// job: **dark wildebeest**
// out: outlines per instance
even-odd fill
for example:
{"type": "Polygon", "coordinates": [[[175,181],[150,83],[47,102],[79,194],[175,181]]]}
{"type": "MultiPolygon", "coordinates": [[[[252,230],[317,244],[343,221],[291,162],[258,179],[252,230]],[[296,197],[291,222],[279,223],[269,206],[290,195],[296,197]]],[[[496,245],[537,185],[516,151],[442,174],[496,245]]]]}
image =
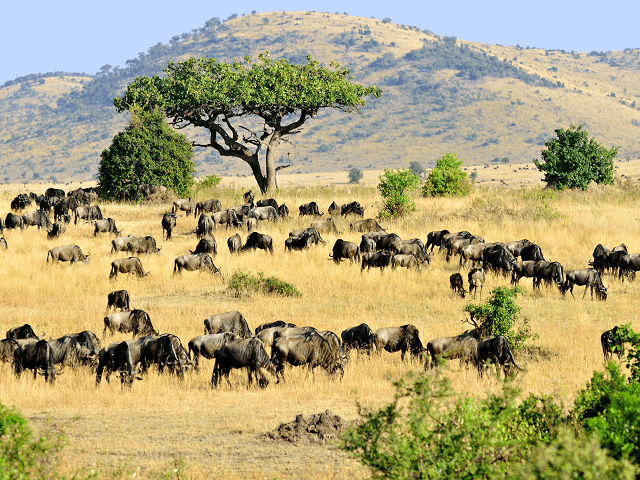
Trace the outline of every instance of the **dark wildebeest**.
{"type": "Polygon", "coordinates": [[[272,354],[271,358],[276,367],[276,374],[279,380],[284,380],[284,369],[287,364],[294,366],[300,366],[307,365],[308,369],[308,373],[313,373],[316,366],[320,366],[326,370],[329,374],[334,374],[340,371],[343,375],[344,371],[337,352],[332,349],[330,343],[322,336],[316,332],[311,332],[307,334],[275,338],[272,347],[272,354]]]}
{"type": "MultiPolygon", "coordinates": [[[[83,189],[79,188],[77,189],[68,193],[68,198],[73,198],[78,202],[78,206],[80,204],[85,204],[85,205],[90,203],[90,200],[87,194],[83,189]]],[[[73,208],[74,212],[77,207],[77,206],[73,208]]]]}
{"type": "Polygon", "coordinates": [[[328,209],[328,213],[331,215],[336,215],[340,213],[340,208],[336,202],[334,200],[330,205],[328,209]]]}
{"type": "Polygon", "coordinates": [[[45,211],[43,210],[33,211],[27,212],[23,215],[25,227],[32,226],[37,226],[38,229],[43,228],[47,229],[51,228],[52,223],[50,221],[45,211]]]}
{"type": "Polygon", "coordinates": [[[13,360],[14,373],[19,378],[23,370],[28,369],[33,370],[34,380],[40,371],[44,371],[45,380],[51,383],[55,382],[55,375],[60,374],[62,371],[54,369],[51,348],[47,341],[42,340],[38,341],[22,341],[26,343],[18,342],[18,346],[14,352],[14,362],[13,360]]]}
{"type": "Polygon", "coordinates": [[[229,238],[227,242],[229,250],[231,254],[238,253],[242,250],[242,243],[240,235],[236,233],[236,234],[230,237],[229,238]]]}
{"type": "Polygon", "coordinates": [[[45,196],[51,197],[55,196],[61,198],[66,196],[66,194],[63,189],[59,189],[52,187],[48,187],[45,192],[45,196]]]}
{"type": "Polygon", "coordinates": [[[140,260],[138,257],[129,257],[129,258],[114,260],[111,264],[111,270],[109,278],[117,277],[118,273],[123,273],[133,274],[140,278],[148,276],[150,272],[144,272],[144,269],[140,260]]]}
{"type": "Polygon", "coordinates": [[[162,218],[163,240],[166,233],[166,240],[170,240],[171,238],[173,228],[175,228],[176,224],[176,220],[177,216],[174,214],[165,213],[162,218]]]}
{"type": "Polygon", "coordinates": [[[47,236],[49,239],[58,238],[66,231],[66,227],[65,223],[57,222],[52,225],[51,229],[48,233],[47,236]]]}
{"type": "Polygon", "coordinates": [[[172,210],[171,214],[175,214],[179,211],[185,211],[186,215],[187,216],[191,215],[193,211],[195,218],[195,206],[194,201],[190,198],[186,199],[178,199],[173,202],[172,210]]]}
{"type": "Polygon", "coordinates": [[[506,276],[508,273],[513,271],[513,264],[515,263],[515,259],[511,253],[508,250],[504,244],[496,243],[495,245],[487,247],[482,251],[483,269],[486,271],[492,271],[496,273],[501,273],[506,276]]]}
{"type": "Polygon", "coordinates": [[[255,207],[249,212],[249,216],[261,221],[274,221],[278,218],[278,214],[277,209],[272,206],[266,206],[262,207],[255,207]]]}
{"type": "Polygon", "coordinates": [[[605,362],[612,359],[613,353],[616,353],[619,360],[624,353],[624,344],[621,339],[618,333],[619,327],[615,326],[611,329],[606,331],[601,334],[601,343],[605,362]]]}
{"type": "Polygon", "coordinates": [[[514,241],[506,244],[507,248],[514,257],[519,257],[521,253],[522,248],[526,246],[528,246],[532,244],[528,239],[523,239],[519,241],[514,241]]]}
{"type": "Polygon", "coordinates": [[[159,335],[152,325],[149,315],[142,310],[137,309],[129,311],[114,313],[104,317],[104,322],[103,339],[106,335],[107,328],[112,336],[115,331],[123,333],[133,333],[133,337],[149,335],[159,335]]]}
{"type": "Polygon", "coordinates": [[[197,270],[213,274],[220,275],[220,270],[213,263],[212,257],[205,253],[197,253],[199,254],[183,255],[176,258],[174,262],[174,274],[178,274],[182,272],[182,270],[191,271],[195,271],[197,270]]]}
{"type": "MultiPolygon", "coordinates": [[[[251,208],[249,205],[236,205],[238,206],[234,206],[227,209],[227,213],[232,211],[237,215],[242,215],[242,216],[250,214],[251,208]]],[[[216,213],[220,213],[222,212],[218,212],[216,213]]]]}
{"type": "Polygon", "coordinates": [[[214,227],[214,223],[212,219],[208,216],[202,213],[198,220],[198,225],[196,231],[197,238],[202,238],[212,233],[214,227]]]}
{"type": "Polygon", "coordinates": [[[476,363],[477,359],[477,340],[473,337],[474,330],[471,330],[455,337],[447,337],[435,338],[428,342],[426,349],[429,355],[425,360],[425,369],[437,367],[441,359],[460,359],[461,365],[464,363],[467,369],[470,363],[476,363]]]}
{"type": "Polygon", "coordinates": [[[8,338],[0,340],[0,362],[12,363],[14,359],[14,353],[18,346],[18,342],[13,339],[8,338]]]}
{"type": "Polygon", "coordinates": [[[270,198],[268,199],[262,199],[257,201],[256,204],[257,207],[263,207],[270,206],[276,209],[276,211],[277,211],[279,207],[277,202],[274,198],[270,198]]]}
{"type": "Polygon", "coordinates": [[[534,261],[545,260],[541,248],[536,244],[531,244],[521,248],[520,252],[521,260],[524,261],[534,261]]]}
{"type": "Polygon", "coordinates": [[[139,254],[159,253],[162,247],[157,247],[155,239],[151,236],[146,236],[142,238],[137,237],[130,239],[127,243],[127,252],[134,255],[139,254]]]}
{"type": "Polygon", "coordinates": [[[89,264],[89,252],[85,255],[77,245],[70,245],[66,246],[61,246],[50,249],[47,256],[47,263],[49,263],[49,257],[53,263],[57,263],[61,261],[65,262],[69,260],[70,264],[79,263],[89,264]]]}
{"type": "Polygon", "coordinates": [[[375,342],[375,337],[371,329],[365,322],[360,325],[348,328],[341,333],[341,337],[345,350],[354,349],[365,352],[369,354],[373,351],[375,342]]]}
{"type": "Polygon", "coordinates": [[[371,238],[370,238],[365,234],[366,235],[362,235],[362,239],[359,247],[360,249],[360,253],[362,254],[370,252],[375,252],[376,250],[376,241],[371,238]]]}
{"type": "Polygon", "coordinates": [[[364,216],[364,208],[356,201],[351,202],[341,206],[341,216],[345,216],[349,214],[352,214],[360,216],[364,216]]]}
{"type": "Polygon", "coordinates": [[[507,338],[499,334],[499,336],[479,341],[477,345],[477,360],[478,374],[482,377],[485,367],[489,364],[495,364],[498,376],[500,369],[504,371],[505,378],[513,377],[520,368],[516,363],[510,350],[507,338]]]}
{"type": "Polygon", "coordinates": [[[269,328],[296,328],[296,325],[291,323],[287,323],[278,319],[277,321],[265,323],[260,325],[254,330],[254,334],[257,335],[262,331],[269,328]]]}
{"type": "Polygon", "coordinates": [[[596,298],[599,300],[607,300],[607,288],[605,288],[602,282],[600,274],[594,269],[582,269],[578,270],[567,271],[565,275],[565,281],[561,288],[561,292],[564,294],[568,290],[574,298],[573,291],[573,285],[585,286],[585,290],[582,298],[584,298],[588,289],[591,288],[591,299],[593,300],[594,287],[596,290],[596,298]]]}
{"type": "Polygon", "coordinates": [[[328,218],[324,219],[317,220],[311,223],[311,228],[315,229],[321,233],[329,233],[340,234],[336,226],[333,218],[328,218]]]}
{"type": "Polygon", "coordinates": [[[626,276],[629,281],[633,281],[635,278],[635,272],[640,271],[640,254],[626,254],[621,257],[619,264],[619,278],[623,283],[626,276]]]}
{"type": "Polygon", "coordinates": [[[468,274],[469,294],[474,293],[474,299],[478,286],[480,289],[480,302],[482,297],[482,291],[484,283],[486,280],[486,276],[483,268],[471,270],[468,274]]]}
{"type": "Polygon", "coordinates": [[[267,235],[256,232],[252,232],[248,237],[246,242],[244,246],[242,246],[242,251],[259,248],[269,252],[273,255],[273,241],[271,237],[267,235]]]}
{"type": "Polygon", "coordinates": [[[189,251],[193,254],[206,253],[214,256],[217,255],[217,243],[215,237],[212,235],[207,236],[207,237],[200,239],[194,251],[189,251]]]}
{"type": "Polygon", "coordinates": [[[278,214],[281,220],[282,219],[287,218],[289,215],[289,210],[287,206],[283,202],[278,208],[278,214]]]}
{"type": "Polygon", "coordinates": [[[382,272],[385,267],[389,266],[391,262],[391,255],[385,252],[369,252],[362,255],[361,270],[362,272],[366,266],[368,271],[371,267],[380,268],[382,272]]]}
{"type": "Polygon", "coordinates": [[[222,206],[219,200],[215,199],[209,199],[211,200],[201,201],[196,204],[194,216],[198,216],[198,213],[203,213],[205,212],[210,213],[214,213],[222,211],[222,206]]]}
{"type": "Polygon", "coordinates": [[[454,293],[457,292],[463,298],[465,298],[465,294],[463,278],[460,273],[455,273],[450,276],[450,286],[454,293]]]}
{"type": "Polygon", "coordinates": [[[535,263],[533,267],[533,287],[539,289],[542,281],[544,280],[547,285],[550,285],[553,280],[560,290],[564,283],[564,271],[562,265],[558,262],[549,262],[542,260],[535,263]]]}
{"type": "Polygon", "coordinates": [[[344,259],[349,259],[352,264],[355,261],[360,261],[360,249],[356,243],[348,241],[345,241],[341,239],[337,239],[335,243],[329,256],[337,265],[344,259]]]}
{"type": "Polygon", "coordinates": [[[128,311],[130,308],[130,301],[128,292],[125,290],[118,290],[108,294],[108,303],[106,308],[108,312],[112,306],[115,312],[118,308],[122,311],[128,311]]]}
{"type": "Polygon", "coordinates": [[[196,371],[199,369],[199,356],[209,359],[213,359],[216,351],[228,342],[239,339],[238,336],[231,332],[222,332],[222,333],[198,336],[191,339],[188,343],[188,354],[191,359],[192,357],[196,371]]]}
{"type": "Polygon", "coordinates": [[[58,221],[63,219],[65,215],[68,215],[70,207],[69,202],[70,198],[74,203],[74,207],[71,209],[73,210],[78,207],[78,203],[73,196],[69,198],[66,198],[59,201],[54,205],[54,221],[58,221]]]}
{"type": "Polygon", "coordinates": [[[99,206],[97,205],[93,205],[89,207],[89,212],[88,217],[89,221],[102,220],[103,220],[103,216],[99,206]]]}
{"type": "Polygon", "coordinates": [[[244,193],[242,199],[243,197],[243,202],[247,204],[253,204],[255,197],[254,191],[253,193],[251,189],[250,190],[244,193]]]}
{"type": "Polygon", "coordinates": [[[145,183],[140,183],[137,188],[139,193],[145,197],[148,197],[152,195],[159,194],[163,194],[167,193],[167,187],[160,185],[151,184],[145,183]]]}
{"type": "Polygon", "coordinates": [[[511,284],[518,284],[521,277],[532,278],[534,275],[534,267],[537,262],[532,260],[528,261],[518,261],[513,264],[513,270],[512,275],[511,284]]]}
{"type": "Polygon", "coordinates": [[[111,241],[112,247],[110,253],[121,251],[126,251],[128,248],[128,243],[138,238],[137,236],[133,235],[127,235],[129,236],[117,237],[111,241]]]}
{"type": "Polygon", "coordinates": [[[241,338],[247,338],[253,335],[246,320],[240,312],[234,311],[228,311],[230,312],[215,314],[209,317],[204,320],[204,334],[213,334],[225,332],[233,332],[241,338]]]}
{"type": "Polygon", "coordinates": [[[410,324],[398,327],[394,327],[380,328],[374,332],[376,351],[379,352],[383,349],[391,353],[401,351],[401,359],[404,360],[405,355],[408,351],[412,358],[418,360],[424,349],[419,337],[419,332],[417,328],[410,324]]]}
{"type": "Polygon", "coordinates": [[[20,194],[12,200],[10,206],[11,210],[17,211],[25,209],[30,206],[32,202],[26,194],[20,194]]]}
{"type": "Polygon", "coordinates": [[[47,341],[51,349],[52,359],[54,365],[62,364],[64,366],[69,366],[74,367],[79,364],[90,365],[97,358],[92,349],[89,349],[80,344],[75,338],[69,335],[66,335],[55,340],[47,341]]]}
{"type": "Polygon", "coordinates": [[[40,339],[35,333],[32,328],[29,324],[24,324],[23,326],[17,327],[12,328],[6,332],[6,339],[34,339],[38,340],[40,339]]]}
{"type": "Polygon", "coordinates": [[[98,220],[94,223],[94,236],[97,236],[98,233],[112,233],[117,236],[121,235],[121,232],[117,230],[115,222],[111,217],[106,219],[98,220]]]}
{"type": "Polygon", "coordinates": [[[11,229],[20,228],[21,230],[25,228],[25,221],[23,217],[19,215],[12,213],[8,213],[5,219],[5,225],[6,229],[11,229]]]}
{"type": "Polygon", "coordinates": [[[95,359],[94,355],[96,355],[101,347],[100,342],[97,337],[93,332],[89,331],[85,331],[78,333],[65,335],[74,339],[84,348],[87,349],[89,356],[93,357],[90,363],[92,364],[95,359]]]}
{"type": "MultiPolygon", "coordinates": [[[[340,364],[343,367],[349,363],[349,357],[345,351],[342,346],[342,342],[334,332],[327,330],[319,333],[324,339],[328,341],[340,364]]],[[[342,370],[342,375],[344,374],[344,370],[342,370]]]]}
{"type": "Polygon", "coordinates": [[[350,223],[350,231],[365,232],[382,231],[384,230],[378,223],[375,219],[370,218],[368,219],[360,220],[356,220],[350,223]]]}
{"type": "Polygon", "coordinates": [[[293,250],[302,251],[300,250],[308,249],[313,243],[313,236],[308,234],[304,234],[299,237],[288,237],[285,241],[285,252],[293,250]]]}
{"type": "Polygon", "coordinates": [[[388,234],[382,233],[384,234],[378,234],[370,236],[376,243],[376,251],[389,250],[393,247],[390,246],[395,242],[402,242],[401,238],[395,233],[388,234]]]}
{"type": "Polygon", "coordinates": [[[299,206],[299,216],[310,215],[316,216],[320,216],[325,213],[320,212],[317,204],[314,200],[313,202],[306,203],[299,206]]]}
{"type": "Polygon", "coordinates": [[[126,341],[113,343],[101,349],[98,354],[98,363],[96,371],[96,385],[100,385],[103,371],[107,370],[105,377],[108,383],[111,372],[115,372],[120,376],[123,387],[131,387],[134,379],[142,380],[134,366],[139,362],[139,355],[134,360],[130,346],[135,340],[126,341]]]}
{"type": "Polygon", "coordinates": [[[212,376],[212,387],[217,387],[223,375],[230,386],[229,375],[231,369],[238,368],[248,368],[248,381],[250,386],[252,383],[252,374],[256,376],[257,383],[261,388],[265,388],[269,382],[267,374],[275,375],[275,369],[261,341],[256,338],[250,338],[235,340],[227,343],[217,350],[214,355],[215,359],[215,364],[212,376]]]}

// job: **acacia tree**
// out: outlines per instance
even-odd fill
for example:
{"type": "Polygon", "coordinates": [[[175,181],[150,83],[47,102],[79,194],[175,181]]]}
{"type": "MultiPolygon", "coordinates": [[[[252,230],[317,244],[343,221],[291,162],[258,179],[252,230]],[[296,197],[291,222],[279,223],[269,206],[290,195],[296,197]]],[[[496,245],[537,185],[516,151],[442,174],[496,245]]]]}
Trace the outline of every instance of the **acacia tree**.
{"type": "Polygon", "coordinates": [[[232,63],[219,62],[213,58],[190,59],[180,62],[170,62],[164,72],[164,76],[139,77],[129,85],[124,95],[113,100],[118,113],[137,105],[145,109],[162,108],[169,120],[170,124],[179,129],[191,126],[205,128],[210,132],[210,142],[202,144],[191,142],[194,146],[215,148],[220,155],[240,158],[250,166],[260,189],[263,193],[276,187],[276,148],[287,136],[300,133],[304,124],[323,108],[334,108],[347,112],[359,112],[367,96],[379,97],[382,91],[376,86],[365,87],[351,82],[348,70],[332,62],[329,68],[323,67],[309,56],[303,65],[291,64],[285,59],[271,60],[267,51],[254,63],[248,55],[242,63],[236,61],[232,63]],[[239,120],[248,117],[258,119],[261,129],[251,129],[239,124],[239,120]],[[265,171],[261,168],[260,155],[265,147],[265,171]]]}

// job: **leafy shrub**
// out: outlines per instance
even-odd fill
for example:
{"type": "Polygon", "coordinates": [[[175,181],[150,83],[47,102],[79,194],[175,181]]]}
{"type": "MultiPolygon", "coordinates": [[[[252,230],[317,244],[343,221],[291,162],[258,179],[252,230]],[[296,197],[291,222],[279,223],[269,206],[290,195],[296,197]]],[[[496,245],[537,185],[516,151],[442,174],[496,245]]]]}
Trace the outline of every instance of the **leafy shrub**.
{"type": "Polygon", "coordinates": [[[418,176],[424,173],[426,171],[425,170],[420,163],[416,161],[411,161],[410,164],[409,168],[414,175],[418,175],[418,176]]]}
{"type": "Polygon", "coordinates": [[[406,169],[392,170],[384,169],[384,175],[379,176],[380,182],[377,187],[383,198],[383,208],[379,213],[380,218],[389,218],[402,217],[408,213],[416,210],[415,203],[411,201],[408,192],[415,190],[419,187],[419,177],[406,169]]]}
{"type": "Polygon", "coordinates": [[[228,284],[228,288],[234,291],[236,296],[240,296],[244,292],[248,293],[253,292],[257,292],[265,294],[273,294],[292,297],[299,297],[302,295],[295,286],[275,277],[265,277],[263,272],[258,272],[256,276],[237,269],[230,279],[228,284]]]}
{"type": "Polygon", "coordinates": [[[198,181],[195,188],[197,192],[203,191],[206,192],[210,191],[216,188],[220,183],[222,179],[213,173],[212,175],[207,176],[202,179],[198,181]]]}
{"type": "Polygon", "coordinates": [[[436,165],[428,175],[422,190],[423,196],[462,196],[466,195],[470,192],[472,187],[470,182],[467,178],[467,174],[461,168],[463,162],[457,159],[456,155],[451,153],[446,153],[441,159],[437,160],[436,165]]]}
{"type": "Polygon", "coordinates": [[[363,177],[363,172],[359,169],[355,167],[354,167],[349,170],[348,175],[350,185],[351,184],[357,184],[363,177]]]}

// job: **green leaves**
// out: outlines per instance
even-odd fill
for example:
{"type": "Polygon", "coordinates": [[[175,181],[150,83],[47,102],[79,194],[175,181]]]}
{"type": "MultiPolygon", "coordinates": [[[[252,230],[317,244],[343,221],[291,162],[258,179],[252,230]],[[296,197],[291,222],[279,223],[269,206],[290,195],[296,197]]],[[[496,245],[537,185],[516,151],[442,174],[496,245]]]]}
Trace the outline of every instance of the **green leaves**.
{"type": "Polygon", "coordinates": [[[436,162],[436,167],[431,170],[423,187],[422,192],[424,196],[463,196],[467,194],[471,191],[471,185],[467,178],[466,174],[461,167],[463,162],[457,159],[457,155],[450,153],[446,153],[443,157],[436,162]]]}
{"type": "Polygon", "coordinates": [[[555,130],[557,138],[548,140],[545,144],[546,150],[541,151],[542,161],[534,160],[534,164],[545,175],[544,180],[548,182],[554,182],[558,188],[579,188],[586,190],[590,182],[601,184],[613,184],[613,160],[618,152],[618,147],[612,147],[608,150],[596,142],[594,138],[588,139],[588,132],[582,130],[582,126],[571,125],[567,130],[559,129],[555,130]]]}
{"type": "Polygon", "coordinates": [[[377,187],[384,201],[383,208],[379,213],[380,218],[393,218],[406,215],[408,213],[416,210],[415,203],[411,201],[408,192],[415,190],[419,187],[419,177],[407,169],[389,170],[385,168],[384,175],[379,177],[380,181],[377,187]]]}

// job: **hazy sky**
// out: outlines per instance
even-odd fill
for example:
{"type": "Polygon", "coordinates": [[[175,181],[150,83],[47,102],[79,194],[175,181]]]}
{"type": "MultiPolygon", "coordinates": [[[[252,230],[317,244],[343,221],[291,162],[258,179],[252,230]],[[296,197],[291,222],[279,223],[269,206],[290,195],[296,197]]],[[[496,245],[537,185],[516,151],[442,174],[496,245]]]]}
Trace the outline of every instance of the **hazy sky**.
{"type": "Polygon", "coordinates": [[[171,37],[203,26],[206,20],[216,16],[224,20],[231,14],[274,11],[301,11],[336,12],[376,19],[391,18],[393,22],[431,30],[440,35],[455,36],[461,39],[494,44],[527,46],[580,52],[616,50],[627,48],[640,48],[640,0],[597,2],[590,0],[484,1],[473,0],[433,1],[348,1],[298,1],[275,0],[271,2],[240,0],[234,2],[157,0],[110,0],[97,2],[72,0],[32,0],[7,2],[3,7],[0,22],[0,37],[3,47],[0,69],[0,84],[26,74],[56,71],[95,73],[105,64],[124,67],[125,62],[159,42],[167,43],[171,37]]]}

